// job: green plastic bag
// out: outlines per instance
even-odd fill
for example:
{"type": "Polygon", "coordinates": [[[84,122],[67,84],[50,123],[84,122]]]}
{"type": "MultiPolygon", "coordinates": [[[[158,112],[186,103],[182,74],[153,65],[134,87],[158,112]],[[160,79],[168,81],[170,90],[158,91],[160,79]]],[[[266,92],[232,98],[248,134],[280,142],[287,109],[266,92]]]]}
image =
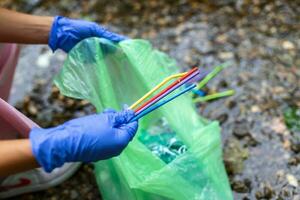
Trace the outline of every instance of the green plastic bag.
{"type": "MultiPolygon", "coordinates": [[[[220,133],[220,128],[217,122],[211,122],[200,117],[197,113],[192,100],[188,95],[184,95],[141,119],[139,123],[139,130],[136,136],[120,156],[104,161],[100,161],[95,164],[95,174],[103,199],[108,200],[140,199],[153,200],[164,199],[189,200],[232,199],[232,194],[222,160],[220,133]],[[163,131],[169,129],[184,146],[187,150],[177,154],[166,162],[156,154],[146,145],[141,135],[152,131],[157,129],[157,135],[164,134],[163,131]]],[[[175,61],[163,53],[153,49],[149,42],[142,40],[127,40],[114,44],[105,39],[89,38],[81,42],[71,50],[63,67],[55,79],[55,83],[64,95],[80,99],[85,99],[91,102],[99,112],[106,108],[112,108],[120,110],[123,104],[131,104],[138,99],[166,77],[179,71],[175,61]]]]}

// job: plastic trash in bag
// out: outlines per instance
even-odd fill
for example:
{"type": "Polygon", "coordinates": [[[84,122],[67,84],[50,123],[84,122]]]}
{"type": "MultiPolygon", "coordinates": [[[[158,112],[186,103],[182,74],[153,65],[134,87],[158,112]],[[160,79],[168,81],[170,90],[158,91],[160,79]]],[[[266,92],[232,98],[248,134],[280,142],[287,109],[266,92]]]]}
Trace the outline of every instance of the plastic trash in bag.
{"type": "MultiPolygon", "coordinates": [[[[120,156],[95,163],[95,174],[103,199],[108,200],[141,199],[148,200],[170,199],[183,200],[189,200],[232,199],[232,195],[222,159],[220,128],[217,122],[208,121],[197,114],[193,101],[188,95],[184,95],[139,120],[139,129],[136,136],[120,156]]],[[[153,49],[149,42],[142,40],[127,40],[114,44],[105,39],[89,38],[81,42],[70,51],[62,69],[55,79],[55,83],[63,94],[70,97],[89,100],[96,108],[98,113],[107,108],[121,109],[122,105],[133,103],[166,77],[179,71],[175,61],[163,53],[153,49]]]]}
{"type": "Polygon", "coordinates": [[[165,118],[161,118],[163,119],[158,120],[157,124],[155,124],[151,127],[145,130],[145,129],[141,130],[141,134],[140,134],[138,139],[154,154],[157,156],[166,163],[170,163],[172,161],[178,156],[186,152],[187,148],[185,144],[177,138],[176,133],[170,128],[169,128],[165,118]]]}

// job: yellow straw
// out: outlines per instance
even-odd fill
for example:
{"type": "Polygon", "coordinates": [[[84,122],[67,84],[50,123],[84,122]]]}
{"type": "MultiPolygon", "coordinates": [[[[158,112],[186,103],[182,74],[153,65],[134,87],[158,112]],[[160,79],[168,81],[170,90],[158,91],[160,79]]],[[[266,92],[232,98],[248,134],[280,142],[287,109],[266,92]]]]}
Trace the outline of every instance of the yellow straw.
{"type": "Polygon", "coordinates": [[[134,109],[134,108],[148,97],[153,93],[156,91],[168,82],[173,79],[176,78],[183,76],[188,73],[186,71],[185,73],[181,73],[172,75],[166,78],[160,83],[157,85],[142,97],[129,107],[130,109],[134,109]]]}

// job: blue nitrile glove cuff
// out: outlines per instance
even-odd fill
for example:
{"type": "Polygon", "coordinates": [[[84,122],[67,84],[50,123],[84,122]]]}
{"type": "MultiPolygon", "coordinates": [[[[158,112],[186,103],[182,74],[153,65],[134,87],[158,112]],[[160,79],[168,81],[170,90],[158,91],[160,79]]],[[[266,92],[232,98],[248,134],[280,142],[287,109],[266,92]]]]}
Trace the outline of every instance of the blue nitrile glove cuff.
{"type": "Polygon", "coordinates": [[[50,48],[51,48],[53,52],[58,49],[57,44],[57,36],[59,33],[58,28],[58,24],[59,18],[63,18],[60,16],[55,16],[52,25],[49,35],[48,44],[50,48]]]}
{"type": "Polygon", "coordinates": [[[60,133],[64,131],[65,131],[63,126],[58,126],[58,127],[46,129],[38,128],[33,128],[30,133],[30,139],[32,147],[32,152],[39,164],[43,167],[46,172],[51,172],[54,168],[61,167],[65,162],[66,158],[66,154],[65,153],[60,151],[61,148],[58,145],[60,144],[55,136],[61,135],[65,135],[60,133]]]}
{"type": "Polygon", "coordinates": [[[66,162],[75,162],[79,161],[84,162],[91,162],[110,158],[119,155],[133,138],[138,128],[138,124],[136,121],[129,123],[130,119],[134,116],[134,112],[130,110],[124,110],[120,112],[117,112],[113,110],[109,110],[100,114],[96,114],[72,120],[54,128],[45,129],[37,128],[33,128],[30,133],[30,142],[31,140],[33,154],[38,162],[47,172],[51,172],[55,168],[62,166],[66,162]]]}
{"type": "Polygon", "coordinates": [[[111,32],[102,26],[98,25],[97,23],[81,20],[72,19],[60,16],[55,16],[51,29],[48,42],[49,47],[54,51],[58,49],[61,49],[68,53],[77,43],[86,38],[91,37],[102,37],[114,42],[118,42],[122,40],[127,39],[127,37],[111,32]]]}

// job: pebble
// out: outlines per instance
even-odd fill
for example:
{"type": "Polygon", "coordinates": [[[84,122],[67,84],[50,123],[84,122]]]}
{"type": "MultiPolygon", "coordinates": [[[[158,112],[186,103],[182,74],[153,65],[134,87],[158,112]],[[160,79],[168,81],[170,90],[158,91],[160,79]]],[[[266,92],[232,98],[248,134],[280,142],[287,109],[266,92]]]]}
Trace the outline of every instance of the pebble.
{"type": "Polygon", "coordinates": [[[260,190],[255,193],[255,197],[258,199],[271,199],[273,197],[274,193],[273,188],[269,185],[271,184],[266,183],[268,184],[263,183],[262,185],[263,185],[261,190],[260,190]]]}
{"type": "Polygon", "coordinates": [[[223,157],[226,169],[229,174],[237,174],[242,172],[244,168],[244,160],[248,158],[249,154],[248,149],[242,147],[238,139],[231,138],[227,141],[226,141],[224,150],[223,157]]]}
{"type": "Polygon", "coordinates": [[[299,183],[298,185],[298,181],[295,176],[291,174],[287,174],[286,177],[288,182],[291,186],[298,187],[299,183]]]}
{"type": "Polygon", "coordinates": [[[261,111],[258,105],[253,105],[251,108],[251,112],[256,113],[261,112],[261,111]]]}
{"type": "Polygon", "coordinates": [[[52,52],[50,50],[46,52],[47,53],[42,54],[38,57],[36,61],[36,65],[42,68],[46,68],[50,66],[50,57],[52,56],[52,52]]]}
{"type": "Polygon", "coordinates": [[[226,42],[227,42],[228,38],[228,35],[224,34],[217,36],[216,41],[217,42],[223,44],[226,42]]]}
{"type": "Polygon", "coordinates": [[[221,52],[218,54],[218,58],[219,57],[224,60],[227,60],[233,58],[234,54],[231,52],[221,52]]]}
{"type": "Polygon", "coordinates": [[[273,129],[272,130],[276,132],[276,133],[283,134],[287,131],[287,128],[283,120],[284,119],[278,118],[274,118],[271,122],[271,126],[269,126],[273,129]]]}
{"type": "Polygon", "coordinates": [[[236,120],[234,127],[233,134],[238,138],[242,138],[250,134],[249,131],[249,121],[248,123],[245,119],[243,120],[236,120]]]}
{"type": "Polygon", "coordinates": [[[232,185],[232,189],[235,191],[239,193],[244,193],[248,192],[248,188],[247,187],[244,183],[243,181],[235,181],[232,185]]]}
{"type": "Polygon", "coordinates": [[[289,158],[288,163],[290,166],[297,166],[300,162],[300,158],[297,154],[296,156],[289,158]]]}
{"type": "Polygon", "coordinates": [[[225,123],[228,119],[228,114],[224,113],[220,115],[216,118],[219,122],[221,124],[225,123]]]}
{"type": "Polygon", "coordinates": [[[286,40],[287,41],[283,41],[282,46],[283,48],[287,50],[291,50],[295,49],[295,45],[291,42],[286,40]]]}
{"type": "Polygon", "coordinates": [[[79,195],[77,191],[73,190],[71,190],[71,194],[70,195],[71,199],[77,199],[79,195]]]}
{"type": "Polygon", "coordinates": [[[251,181],[249,179],[245,179],[243,180],[237,180],[233,181],[233,183],[231,185],[232,189],[237,192],[240,193],[245,193],[250,191],[251,189],[251,181]]]}
{"type": "Polygon", "coordinates": [[[294,153],[298,154],[296,153],[300,153],[300,143],[299,139],[292,139],[291,142],[291,149],[294,153]]]}
{"type": "Polygon", "coordinates": [[[284,149],[285,148],[287,150],[289,150],[291,148],[291,144],[290,140],[286,139],[285,138],[282,144],[284,149]]]}

